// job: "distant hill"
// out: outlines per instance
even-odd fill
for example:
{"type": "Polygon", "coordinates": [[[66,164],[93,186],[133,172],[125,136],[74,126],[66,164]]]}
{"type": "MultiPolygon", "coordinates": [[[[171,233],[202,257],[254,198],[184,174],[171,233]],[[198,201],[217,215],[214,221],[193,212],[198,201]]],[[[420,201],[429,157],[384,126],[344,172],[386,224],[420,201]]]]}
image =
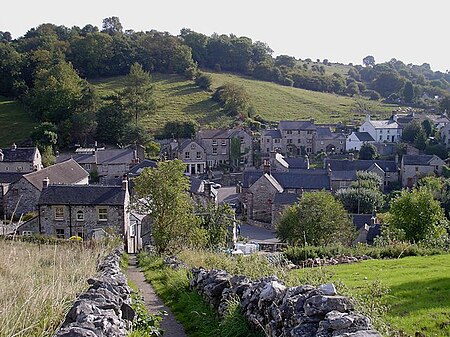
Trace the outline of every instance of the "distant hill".
{"type": "MultiPolygon", "coordinates": [[[[257,80],[233,74],[205,72],[211,76],[213,80],[212,90],[227,82],[232,82],[243,86],[249,95],[256,114],[260,115],[263,119],[274,122],[289,119],[308,119],[312,118],[321,123],[354,122],[364,119],[364,113],[356,111],[355,105],[358,99],[333,94],[310,91],[257,80]]],[[[159,129],[168,121],[194,121],[202,127],[225,127],[232,123],[232,119],[221,112],[218,104],[211,99],[212,92],[207,92],[200,89],[191,81],[180,75],[152,74],[155,87],[155,94],[159,107],[155,115],[146,118],[142,121],[148,129],[155,130],[159,129]]],[[[101,95],[105,96],[123,87],[123,77],[112,77],[90,81],[101,95]]],[[[363,100],[372,107],[374,116],[387,116],[398,106],[363,100]]]]}

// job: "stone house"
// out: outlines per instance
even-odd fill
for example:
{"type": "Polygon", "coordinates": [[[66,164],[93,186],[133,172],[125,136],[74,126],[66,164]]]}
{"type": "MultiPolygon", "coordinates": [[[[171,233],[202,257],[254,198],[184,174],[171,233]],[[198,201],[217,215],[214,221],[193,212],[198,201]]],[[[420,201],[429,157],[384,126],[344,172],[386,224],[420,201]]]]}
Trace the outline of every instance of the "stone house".
{"type": "Polygon", "coordinates": [[[346,136],[342,133],[332,132],[330,127],[318,126],[313,138],[313,153],[319,153],[324,152],[328,154],[337,153],[344,153],[346,150],[346,136]]]}
{"type": "Polygon", "coordinates": [[[275,152],[275,153],[279,153],[283,152],[282,138],[280,130],[276,129],[277,130],[262,130],[261,132],[260,145],[261,153],[266,157],[270,155],[268,154],[275,152]]]}
{"type": "Polygon", "coordinates": [[[14,172],[0,172],[0,215],[3,215],[4,209],[4,197],[8,191],[10,186],[11,185],[18,181],[23,175],[22,173],[14,172]]]}
{"type": "Polygon", "coordinates": [[[327,170],[317,169],[299,169],[286,172],[270,171],[270,165],[265,165],[264,170],[249,170],[244,172],[242,182],[239,189],[241,202],[243,213],[248,219],[271,224],[273,223],[273,213],[272,206],[277,194],[286,193],[291,193],[299,196],[306,191],[311,191],[326,190],[331,191],[330,176],[327,170]]]}
{"type": "Polygon", "coordinates": [[[123,176],[134,166],[144,159],[144,154],[141,147],[138,146],[137,150],[131,147],[120,149],[90,148],[80,148],[76,150],[76,154],[72,155],[62,155],[57,158],[57,162],[61,162],[71,158],[83,167],[92,177],[97,176],[99,182],[103,184],[120,183],[123,176]]]}
{"type": "Polygon", "coordinates": [[[175,155],[173,159],[177,158],[181,160],[186,166],[186,173],[193,175],[205,174],[206,170],[206,151],[197,141],[193,140],[185,140],[178,145],[175,149],[175,155]]]}
{"type": "Polygon", "coordinates": [[[352,214],[351,217],[357,233],[358,234],[357,238],[353,242],[353,244],[362,243],[368,244],[372,244],[375,238],[381,235],[381,225],[378,219],[375,214],[352,214]]]}
{"type": "Polygon", "coordinates": [[[253,138],[246,131],[237,129],[231,129],[227,130],[223,129],[203,129],[198,131],[197,136],[197,143],[205,149],[206,155],[206,164],[208,168],[216,168],[222,165],[229,166],[235,169],[249,167],[253,166],[253,138]]]}
{"type": "Polygon", "coordinates": [[[43,168],[41,155],[37,147],[17,147],[15,143],[9,148],[0,148],[0,172],[12,173],[17,172],[22,174],[37,171],[43,168]]]}
{"type": "Polygon", "coordinates": [[[41,170],[25,174],[20,179],[9,185],[8,190],[3,198],[4,213],[9,217],[14,211],[17,216],[36,210],[38,201],[44,184],[52,183],[53,184],[78,184],[83,185],[88,184],[88,178],[89,174],[73,159],[72,159],[47,167],[41,170]]]}
{"type": "Polygon", "coordinates": [[[38,204],[39,231],[41,234],[55,236],[59,238],[67,239],[75,235],[87,239],[95,237],[97,232],[115,233],[125,238],[125,242],[128,246],[129,241],[133,241],[135,234],[134,230],[130,228],[130,219],[129,202],[128,181],[124,180],[122,186],[90,185],[49,185],[43,188],[38,204]]]}
{"type": "MultiPolygon", "coordinates": [[[[306,154],[304,157],[293,158],[289,158],[285,157],[280,153],[275,152],[271,152],[269,161],[271,170],[273,171],[286,172],[290,170],[299,169],[309,169],[309,158],[306,154]]],[[[267,159],[266,162],[267,164],[267,159]]]]}
{"type": "Polygon", "coordinates": [[[188,192],[190,196],[196,204],[199,204],[205,206],[209,203],[218,204],[218,191],[211,186],[214,184],[208,181],[193,177],[190,177],[190,188],[188,192]]]}
{"type": "Polygon", "coordinates": [[[373,137],[367,132],[352,132],[346,139],[346,150],[349,151],[358,151],[360,150],[362,145],[364,144],[371,143],[375,143],[375,141],[373,137]]]}
{"type": "Polygon", "coordinates": [[[356,182],[356,172],[358,171],[373,172],[380,176],[382,183],[381,189],[384,191],[389,191],[391,187],[399,182],[399,169],[397,161],[379,160],[354,160],[352,155],[349,160],[331,159],[326,159],[324,162],[324,167],[330,170],[334,176],[333,186],[335,187],[339,184],[342,188],[351,183],[348,179],[348,175],[354,175],[356,182]],[[337,171],[343,171],[348,173],[346,174],[337,174],[337,171]],[[339,180],[339,176],[344,179],[339,180]]]}
{"type": "Polygon", "coordinates": [[[424,176],[429,175],[441,175],[443,166],[446,165],[444,161],[435,155],[403,155],[401,163],[401,176],[402,186],[410,188],[416,186],[418,179],[424,176]]]}
{"type": "Polygon", "coordinates": [[[390,119],[386,120],[372,120],[368,114],[364,123],[359,127],[359,132],[365,132],[369,133],[372,138],[377,142],[391,142],[395,143],[401,140],[402,131],[402,127],[397,122],[397,115],[393,115],[390,119]]]}

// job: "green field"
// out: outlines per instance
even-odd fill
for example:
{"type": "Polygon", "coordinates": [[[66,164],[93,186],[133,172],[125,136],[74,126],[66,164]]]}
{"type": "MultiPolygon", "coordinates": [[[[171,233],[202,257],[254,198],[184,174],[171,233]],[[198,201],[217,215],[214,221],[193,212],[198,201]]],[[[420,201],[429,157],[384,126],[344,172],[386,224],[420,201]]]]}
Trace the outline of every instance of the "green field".
{"type": "Polygon", "coordinates": [[[24,111],[23,107],[18,102],[10,100],[0,96],[0,147],[10,146],[14,142],[19,143],[30,136],[30,134],[34,126],[34,122],[28,113],[24,111]]]}
{"type": "MultiPolygon", "coordinates": [[[[317,122],[326,123],[336,123],[340,121],[351,122],[362,120],[365,114],[356,112],[354,107],[356,100],[353,98],[283,86],[273,83],[255,80],[232,74],[222,73],[209,73],[213,79],[213,90],[224,83],[231,82],[244,86],[250,97],[257,114],[269,121],[309,119],[314,118],[317,122]]],[[[231,118],[224,116],[219,107],[211,98],[211,93],[203,91],[196,87],[194,83],[178,75],[152,74],[155,88],[155,95],[159,107],[156,114],[143,120],[146,127],[154,130],[162,127],[166,121],[185,121],[192,120],[204,127],[226,127],[232,122],[231,118]]],[[[91,81],[103,96],[109,94],[114,90],[122,88],[123,84],[123,77],[115,77],[91,81]]],[[[385,116],[389,115],[395,106],[378,103],[374,103],[374,115],[385,116]]]]}
{"type": "Polygon", "coordinates": [[[383,301],[391,307],[384,319],[395,329],[404,331],[409,335],[414,336],[416,331],[420,331],[427,336],[450,337],[450,255],[437,255],[425,257],[409,257],[391,260],[371,260],[349,265],[342,265],[326,268],[333,274],[332,281],[340,280],[353,292],[361,294],[367,291],[372,281],[379,281],[390,289],[390,293],[383,296],[383,301]]]}

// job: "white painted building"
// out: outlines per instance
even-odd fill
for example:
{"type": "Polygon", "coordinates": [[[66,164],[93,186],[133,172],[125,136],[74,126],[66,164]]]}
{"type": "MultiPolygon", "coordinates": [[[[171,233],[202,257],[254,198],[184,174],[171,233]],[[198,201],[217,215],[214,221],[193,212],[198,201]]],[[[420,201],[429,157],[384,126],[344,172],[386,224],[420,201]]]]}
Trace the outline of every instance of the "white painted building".
{"type": "Polygon", "coordinates": [[[353,150],[358,151],[360,150],[362,145],[368,143],[374,143],[375,141],[373,137],[367,132],[352,132],[346,139],[346,149],[347,151],[351,151],[353,150]]]}
{"type": "Polygon", "coordinates": [[[376,121],[371,119],[368,114],[365,121],[358,130],[361,132],[366,132],[370,134],[375,141],[380,143],[385,142],[391,142],[393,143],[401,141],[402,130],[401,126],[397,122],[397,115],[393,115],[390,119],[386,120],[380,120],[376,121]]]}

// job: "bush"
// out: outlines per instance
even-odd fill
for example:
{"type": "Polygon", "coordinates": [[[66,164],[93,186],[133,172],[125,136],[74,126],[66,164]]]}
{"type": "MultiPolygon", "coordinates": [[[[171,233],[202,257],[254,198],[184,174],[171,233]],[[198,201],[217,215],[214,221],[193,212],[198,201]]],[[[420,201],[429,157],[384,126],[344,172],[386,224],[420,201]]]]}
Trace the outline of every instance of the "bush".
{"type": "Polygon", "coordinates": [[[201,73],[195,78],[195,84],[201,88],[201,89],[209,91],[211,88],[212,82],[212,78],[210,75],[201,73]]]}

